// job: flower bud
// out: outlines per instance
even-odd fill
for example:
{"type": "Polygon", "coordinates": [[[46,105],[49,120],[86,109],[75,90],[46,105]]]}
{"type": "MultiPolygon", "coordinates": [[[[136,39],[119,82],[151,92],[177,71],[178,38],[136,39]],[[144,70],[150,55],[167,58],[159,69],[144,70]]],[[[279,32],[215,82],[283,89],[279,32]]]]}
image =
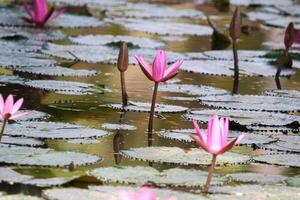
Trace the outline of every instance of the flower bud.
{"type": "Polygon", "coordinates": [[[118,61],[117,65],[120,72],[125,72],[127,70],[128,66],[128,59],[129,61],[128,54],[128,48],[126,43],[124,42],[123,42],[120,48],[118,59],[118,61]]]}
{"type": "Polygon", "coordinates": [[[230,37],[235,40],[236,38],[237,40],[240,36],[241,25],[242,23],[241,19],[240,10],[238,6],[235,10],[234,14],[233,14],[229,29],[230,37]]]}
{"type": "Polygon", "coordinates": [[[295,38],[296,32],[294,28],[294,24],[293,23],[289,23],[289,25],[287,27],[285,32],[284,43],[287,50],[293,45],[295,38]]]}

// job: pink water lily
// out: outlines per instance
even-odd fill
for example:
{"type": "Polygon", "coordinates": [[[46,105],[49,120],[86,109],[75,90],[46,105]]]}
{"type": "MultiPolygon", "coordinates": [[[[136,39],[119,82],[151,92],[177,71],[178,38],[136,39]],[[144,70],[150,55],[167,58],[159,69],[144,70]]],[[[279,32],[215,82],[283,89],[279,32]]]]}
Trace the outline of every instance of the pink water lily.
{"type": "Polygon", "coordinates": [[[198,124],[194,119],[193,121],[194,127],[196,130],[198,137],[198,138],[192,135],[191,136],[198,146],[202,147],[205,151],[214,155],[220,155],[233,148],[234,145],[240,142],[244,135],[241,135],[235,138],[235,139],[228,143],[227,141],[229,129],[229,122],[228,118],[219,118],[219,117],[215,115],[216,116],[209,117],[207,128],[207,132],[206,134],[202,132],[201,132],[200,128],[198,124]]]}
{"type": "Polygon", "coordinates": [[[155,58],[153,62],[152,67],[145,61],[143,57],[136,55],[135,57],[138,63],[142,70],[149,80],[159,83],[159,82],[163,82],[173,77],[178,73],[178,69],[179,69],[183,62],[183,60],[177,60],[174,64],[169,67],[167,67],[167,58],[166,51],[160,50],[158,50],[155,58]]]}
{"type": "Polygon", "coordinates": [[[0,118],[3,120],[10,120],[19,118],[24,116],[30,113],[31,112],[24,112],[17,114],[16,114],[19,110],[23,104],[24,100],[23,98],[22,98],[18,100],[14,103],[14,99],[12,94],[11,94],[7,97],[5,101],[4,100],[1,94],[0,95],[0,118]]]}
{"type": "MultiPolygon", "coordinates": [[[[119,199],[117,200],[157,200],[159,199],[156,195],[153,189],[146,187],[142,187],[138,192],[130,191],[121,191],[119,195],[119,199]]],[[[172,196],[166,199],[167,200],[176,200],[176,197],[172,196]]]]}
{"type": "Polygon", "coordinates": [[[37,25],[35,26],[42,27],[48,22],[54,19],[64,12],[65,10],[65,8],[59,9],[58,11],[54,11],[54,10],[53,6],[49,11],[48,7],[47,2],[46,0],[33,0],[33,4],[31,9],[27,3],[26,0],[21,0],[21,1],[23,4],[24,8],[28,15],[29,16],[24,17],[24,21],[25,19],[27,22],[36,24],[37,25]]]}

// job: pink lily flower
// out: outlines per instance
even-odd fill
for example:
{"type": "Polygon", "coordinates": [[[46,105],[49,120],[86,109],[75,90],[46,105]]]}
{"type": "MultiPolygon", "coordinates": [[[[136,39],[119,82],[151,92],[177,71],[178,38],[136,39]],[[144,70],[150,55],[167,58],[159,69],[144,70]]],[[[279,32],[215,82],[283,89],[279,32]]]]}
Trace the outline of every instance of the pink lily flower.
{"type": "Polygon", "coordinates": [[[194,119],[193,122],[195,128],[198,135],[198,138],[192,135],[191,136],[198,146],[202,147],[205,151],[214,155],[220,155],[233,148],[233,146],[240,142],[244,135],[241,135],[237,137],[232,141],[228,143],[227,140],[229,129],[229,122],[228,118],[221,118],[219,119],[216,115],[214,116],[209,118],[207,128],[207,134],[202,133],[198,124],[194,119]]]}
{"type": "Polygon", "coordinates": [[[52,7],[49,11],[48,8],[47,1],[45,0],[33,0],[33,4],[31,9],[27,3],[26,0],[21,0],[21,1],[23,4],[24,8],[28,15],[29,16],[24,17],[24,20],[30,23],[33,23],[37,25],[35,26],[42,27],[48,22],[54,19],[60,15],[65,11],[65,8],[59,9],[58,11],[54,11],[54,7],[52,7]]]}
{"type": "MultiPolygon", "coordinates": [[[[153,189],[146,187],[142,187],[138,192],[130,191],[121,191],[119,195],[119,200],[158,200],[158,198],[153,190],[153,189]]],[[[176,200],[176,197],[172,196],[165,200],[176,200]]]]}
{"type": "Polygon", "coordinates": [[[24,116],[30,113],[31,112],[24,112],[17,114],[16,114],[19,110],[23,104],[24,99],[22,98],[18,100],[14,103],[14,99],[12,94],[9,95],[5,101],[4,100],[1,94],[0,95],[0,119],[5,120],[10,120],[19,118],[24,116]]]}
{"type": "Polygon", "coordinates": [[[162,50],[158,50],[155,58],[153,62],[152,67],[145,61],[143,57],[136,55],[135,57],[142,70],[149,80],[153,81],[157,83],[166,81],[177,75],[179,67],[183,64],[183,60],[179,60],[175,62],[172,66],[168,67],[167,66],[167,59],[166,52],[162,50]]]}

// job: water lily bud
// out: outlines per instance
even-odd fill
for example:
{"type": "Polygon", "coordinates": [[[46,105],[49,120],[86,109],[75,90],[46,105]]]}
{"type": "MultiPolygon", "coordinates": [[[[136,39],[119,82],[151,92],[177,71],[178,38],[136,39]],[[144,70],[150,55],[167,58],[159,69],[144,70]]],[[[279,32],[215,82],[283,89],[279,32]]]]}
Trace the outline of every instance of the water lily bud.
{"type": "Polygon", "coordinates": [[[289,49],[292,45],[294,43],[296,32],[294,28],[294,24],[293,23],[289,23],[289,24],[286,29],[285,34],[284,41],[286,49],[289,49]]]}
{"type": "Polygon", "coordinates": [[[128,66],[128,59],[129,61],[128,54],[128,48],[126,43],[124,42],[123,42],[120,48],[118,59],[118,61],[117,65],[120,72],[125,72],[127,70],[128,66]]]}
{"type": "Polygon", "coordinates": [[[242,22],[241,19],[240,10],[238,6],[235,10],[234,14],[233,14],[229,29],[230,37],[235,40],[236,39],[240,37],[241,27],[242,22]]]}

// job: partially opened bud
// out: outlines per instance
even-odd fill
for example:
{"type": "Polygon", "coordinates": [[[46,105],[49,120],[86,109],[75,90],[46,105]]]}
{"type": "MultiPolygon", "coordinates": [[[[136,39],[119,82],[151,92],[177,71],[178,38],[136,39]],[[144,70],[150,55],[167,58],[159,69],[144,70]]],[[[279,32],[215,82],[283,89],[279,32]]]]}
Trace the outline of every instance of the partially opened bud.
{"type": "Polygon", "coordinates": [[[123,42],[120,48],[118,59],[118,61],[117,65],[120,72],[125,72],[127,70],[128,66],[128,59],[129,61],[128,54],[128,48],[126,43],[124,42],[123,42]]]}
{"type": "Polygon", "coordinates": [[[296,32],[294,28],[294,24],[293,23],[289,23],[289,24],[286,29],[285,34],[284,41],[286,49],[289,49],[293,44],[295,40],[296,32]]]}
{"type": "Polygon", "coordinates": [[[241,23],[242,25],[240,11],[239,7],[237,7],[232,17],[231,23],[229,29],[230,36],[232,39],[236,39],[240,37],[241,23]]]}

